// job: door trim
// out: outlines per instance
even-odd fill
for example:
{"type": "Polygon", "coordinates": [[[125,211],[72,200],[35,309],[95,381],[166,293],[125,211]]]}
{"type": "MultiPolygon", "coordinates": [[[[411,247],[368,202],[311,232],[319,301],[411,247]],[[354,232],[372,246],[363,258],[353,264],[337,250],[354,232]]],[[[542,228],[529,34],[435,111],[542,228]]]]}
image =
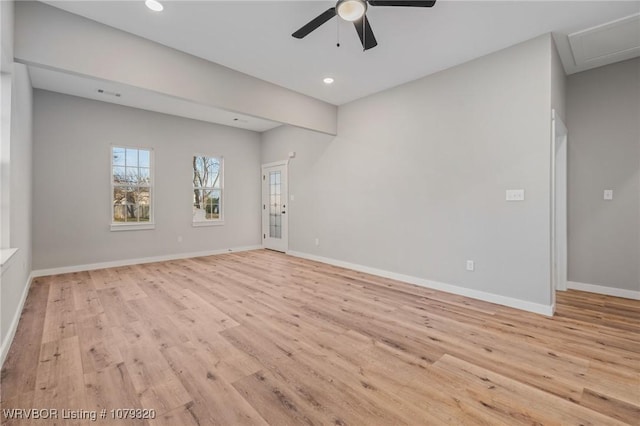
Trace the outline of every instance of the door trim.
{"type": "MultiPolygon", "coordinates": [[[[284,199],[287,205],[289,204],[289,169],[288,171],[289,159],[269,163],[261,164],[261,203],[264,207],[261,211],[261,234],[263,234],[263,238],[261,238],[261,244],[264,249],[270,249],[265,246],[266,236],[269,232],[268,225],[268,221],[265,221],[264,216],[264,211],[268,202],[265,198],[264,183],[265,169],[276,167],[284,167],[286,179],[285,182],[286,194],[284,194],[284,199]]],[[[290,209],[287,206],[286,211],[288,212],[280,217],[283,222],[283,227],[286,231],[283,236],[282,240],[284,244],[284,253],[288,252],[289,248],[289,234],[288,221],[290,209]]]]}
{"type": "Polygon", "coordinates": [[[289,163],[289,160],[281,160],[283,161],[279,161],[268,163],[262,164],[261,166],[261,170],[263,170],[266,168],[278,166],[283,166],[288,167],[289,163]]]}
{"type": "MultiPolygon", "coordinates": [[[[551,165],[550,170],[551,174],[550,178],[550,242],[551,278],[550,282],[551,290],[551,301],[555,312],[555,292],[558,290],[562,291],[567,289],[567,262],[568,258],[565,255],[564,264],[560,266],[565,269],[563,276],[566,278],[564,283],[558,283],[558,272],[557,258],[559,254],[557,248],[557,218],[556,185],[557,181],[556,172],[558,143],[564,144],[565,154],[565,175],[566,173],[568,149],[567,145],[568,141],[568,131],[565,124],[557,113],[555,109],[551,110],[551,165]],[[564,132],[564,140],[561,141],[557,140],[557,130],[561,128],[564,132]]],[[[564,250],[566,255],[568,248],[567,234],[565,230],[564,239],[564,250]]],[[[566,207],[563,214],[567,215],[566,207]]],[[[565,188],[565,197],[567,196],[567,191],[565,188]]],[[[565,206],[569,200],[565,199],[565,206]]],[[[565,216],[565,225],[568,222],[565,216]]]]}

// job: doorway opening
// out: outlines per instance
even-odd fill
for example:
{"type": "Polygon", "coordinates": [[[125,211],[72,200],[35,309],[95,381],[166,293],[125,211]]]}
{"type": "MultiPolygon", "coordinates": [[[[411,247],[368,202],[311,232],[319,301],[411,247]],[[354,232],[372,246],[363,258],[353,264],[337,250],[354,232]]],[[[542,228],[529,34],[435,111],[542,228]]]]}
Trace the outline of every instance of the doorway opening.
{"type": "Polygon", "coordinates": [[[568,259],[567,224],[567,156],[568,132],[566,126],[555,110],[552,110],[552,133],[551,192],[551,249],[552,271],[551,281],[552,305],[555,306],[555,292],[567,290],[568,259]]]}

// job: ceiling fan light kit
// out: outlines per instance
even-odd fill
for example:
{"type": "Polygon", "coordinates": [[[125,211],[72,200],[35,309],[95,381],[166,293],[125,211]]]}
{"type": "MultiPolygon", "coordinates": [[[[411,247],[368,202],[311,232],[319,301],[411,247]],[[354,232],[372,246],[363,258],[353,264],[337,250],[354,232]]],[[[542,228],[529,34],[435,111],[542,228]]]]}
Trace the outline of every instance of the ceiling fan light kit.
{"type": "Polygon", "coordinates": [[[145,5],[151,10],[155,12],[161,12],[164,8],[162,4],[159,1],[155,0],[145,0],[145,5]]]}
{"type": "Polygon", "coordinates": [[[412,7],[433,7],[436,1],[432,0],[423,1],[419,0],[338,0],[335,6],[322,13],[291,35],[295,38],[302,39],[337,15],[344,20],[353,23],[365,51],[377,46],[377,41],[367,18],[366,13],[369,6],[389,6],[412,7]]]}
{"type": "Polygon", "coordinates": [[[336,5],[337,14],[346,21],[352,22],[357,20],[361,18],[366,12],[367,8],[367,4],[365,0],[339,0],[336,5]]]}

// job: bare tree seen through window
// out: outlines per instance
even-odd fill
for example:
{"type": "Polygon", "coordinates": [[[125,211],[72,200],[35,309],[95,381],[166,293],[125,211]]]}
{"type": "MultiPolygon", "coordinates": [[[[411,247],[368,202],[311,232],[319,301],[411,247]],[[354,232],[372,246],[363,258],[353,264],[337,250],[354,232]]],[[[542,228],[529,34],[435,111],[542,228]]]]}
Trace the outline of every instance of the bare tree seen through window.
{"type": "Polygon", "coordinates": [[[112,196],[113,210],[112,223],[143,222],[149,222],[151,215],[151,151],[146,149],[118,147],[112,147],[112,183],[113,191],[112,196]]]}
{"type": "Polygon", "coordinates": [[[217,157],[198,156],[194,156],[192,161],[193,173],[193,192],[194,196],[193,205],[193,211],[194,221],[219,220],[221,216],[221,159],[217,157]]]}

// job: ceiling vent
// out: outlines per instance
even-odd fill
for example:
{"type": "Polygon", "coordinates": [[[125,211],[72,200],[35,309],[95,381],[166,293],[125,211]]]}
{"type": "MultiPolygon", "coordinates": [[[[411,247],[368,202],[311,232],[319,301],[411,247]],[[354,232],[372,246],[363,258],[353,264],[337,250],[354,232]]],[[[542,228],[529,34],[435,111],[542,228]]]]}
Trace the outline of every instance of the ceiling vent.
{"type": "Polygon", "coordinates": [[[97,92],[104,95],[116,97],[121,97],[121,94],[116,92],[108,91],[103,90],[105,89],[98,89],[97,92]]]}
{"type": "Polygon", "coordinates": [[[568,37],[576,66],[582,70],[610,64],[640,56],[640,13],[571,34],[568,37]]]}

